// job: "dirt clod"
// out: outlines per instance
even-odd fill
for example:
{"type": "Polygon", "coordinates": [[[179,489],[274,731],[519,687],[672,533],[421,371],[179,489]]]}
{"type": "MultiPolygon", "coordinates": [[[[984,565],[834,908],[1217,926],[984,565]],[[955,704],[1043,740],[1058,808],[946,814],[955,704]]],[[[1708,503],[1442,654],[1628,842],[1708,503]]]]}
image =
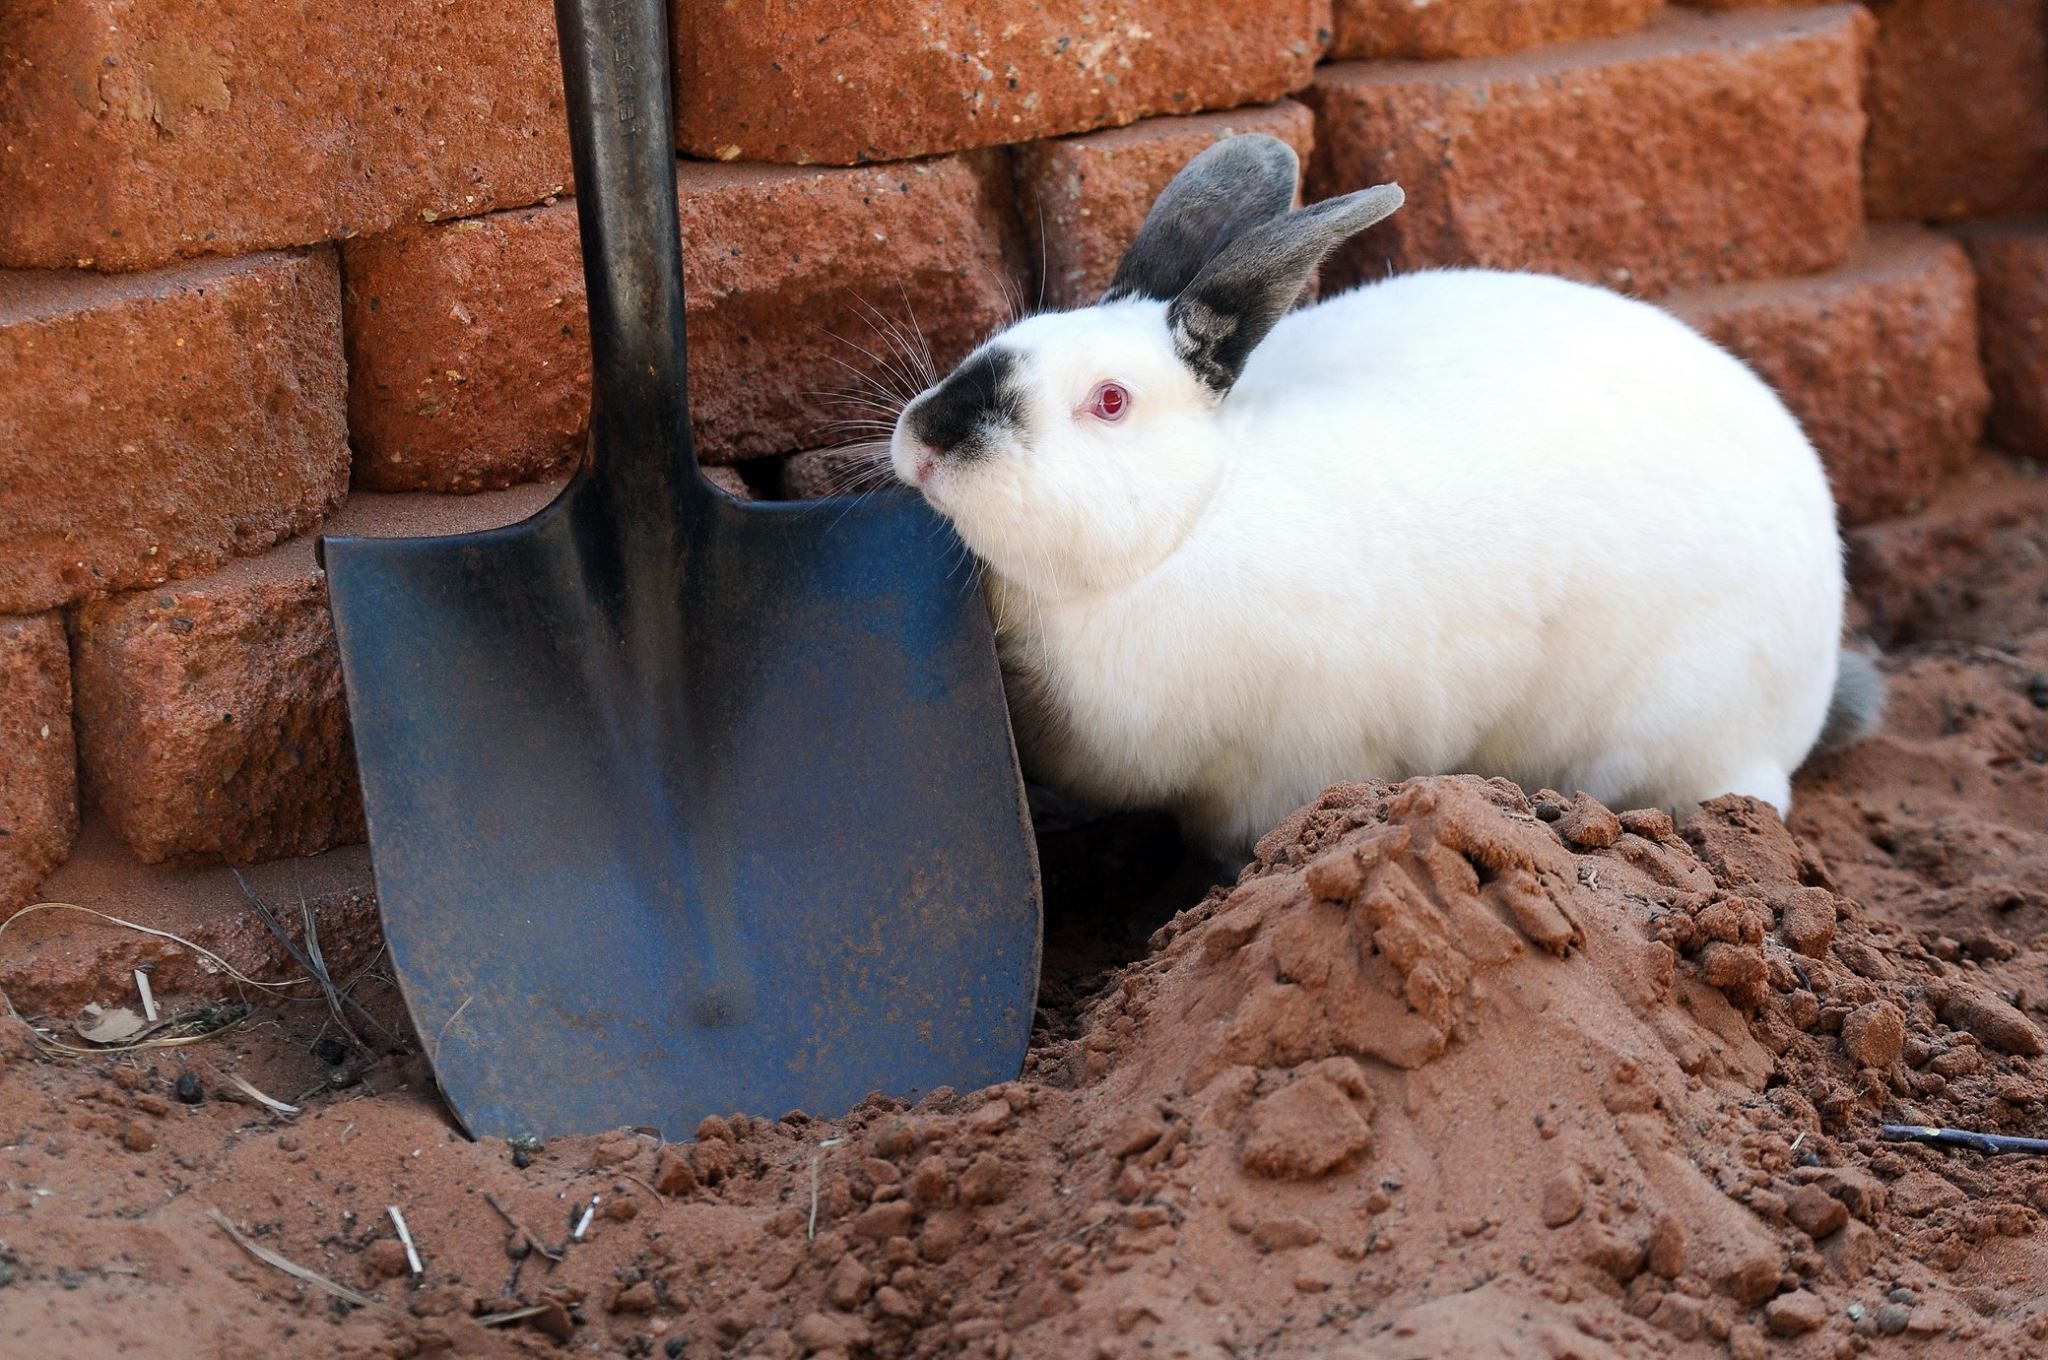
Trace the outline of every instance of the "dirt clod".
{"type": "Polygon", "coordinates": [[[1767,1325],[1773,1334],[1783,1337],[1795,1337],[1811,1332],[1821,1327],[1828,1317],[1828,1307],[1821,1298],[1805,1290],[1798,1290],[1772,1300],[1764,1310],[1767,1325]]]}
{"type": "Polygon", "coordinates": [[[1883,1001],[1875,1001],[1854,1010],[1842,1022],[1841,1034],[1844,1051],[1859,1067],[1884,1071],[1898,1061],[1906,1035],[1904,1016],[1896,1005],[1883,1001]]]}
{"type": "Polygon", "coordinates": [[[1587,1191],[1584,1175],[1574,1166],[1568,1166],[1551,1176],[1544,1184],[1540,1212],[1541,1219],[1547,1227],[1560,1228],[1576,1219],[1584,1209],[1587,1191]]]}
{"type": "Polygon", "coordinates": [[[1646,1263],[1651,1271],[1668,1280],[1675,1280],[1683,1273],[1686,1259],[1686,1238],[1682,1222],[1676,1216],[1664,1215],[1653,1225],[1646,1241],[1646,1263]]]}
{"type": "Polygon", "coordinates": [[[2030,1056],[2039,1055],[2048,1050],[2041,1029],[2006,1001],[1979,987],[1959,983],[1950,986],[1940,1004],[1940,1018],[1957,1028],[1968,1031],[1991,1047],[2006,1053],[2030,1056]]]}
{"type": "Polygon", "coordinates": [[[1848,1220],[1848,1210],[1841,1201],[1831,1196],[1818,1186],[1809,1184],[1793,1190],[1786,1198],[1787,1213],[1793,1223],[1817,1241],[1842,1228],[1848,1220]]]}

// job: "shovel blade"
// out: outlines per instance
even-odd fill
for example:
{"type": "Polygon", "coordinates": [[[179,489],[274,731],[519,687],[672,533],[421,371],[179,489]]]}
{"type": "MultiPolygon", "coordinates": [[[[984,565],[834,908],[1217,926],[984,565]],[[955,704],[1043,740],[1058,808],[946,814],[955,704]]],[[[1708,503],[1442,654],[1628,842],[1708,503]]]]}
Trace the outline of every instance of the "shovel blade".
{"type": "Polygon", "coordinates": [[[708,1113],[843,1112],[874,1090],[909,1099],[942,1085],[970,1088],[1015,1077],[1028,1039],[1037,982],[1040,919],[1037,867],[985,610],[956,539],[913,497],[776,506],[710,502],[679,560],[649,566],[590,548],[606,512],[579,515],[582,479],[533,519],[489,533],[437,539],[327,539],[324,546],[385,928],[401,988],[452,1111],[472,1134],[549,1136],[642,1124],[681,1139],[708,1113]]]}

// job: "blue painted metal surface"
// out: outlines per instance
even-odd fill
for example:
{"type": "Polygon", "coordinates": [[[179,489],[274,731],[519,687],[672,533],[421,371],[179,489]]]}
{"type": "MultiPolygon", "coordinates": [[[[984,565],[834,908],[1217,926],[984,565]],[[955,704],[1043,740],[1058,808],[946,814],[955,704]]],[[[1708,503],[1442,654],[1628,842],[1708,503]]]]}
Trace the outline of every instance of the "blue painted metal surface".
{"type": "Polygon", "coordinates": [[[951,531],[908,494],[802,505],[738,503],[718,495],[696,471],[683,395],[683,320],[661,0],[558,0],[595,354],[591,460],[558,499],[528,521],[484,534],[428,539],[328,538],[322,546],[346,680],[384,922],[403,992],[452,1110],[472,1133],[549,1135],[643,1124],[683,1138],[707,1112],[840,1112],[874,1089],[909,1097],[942,1084],[966,1088],[1015,1076],[1028,1038],[1037,981],[1040,914],[1037,866],[985,608],[951,531]]]}

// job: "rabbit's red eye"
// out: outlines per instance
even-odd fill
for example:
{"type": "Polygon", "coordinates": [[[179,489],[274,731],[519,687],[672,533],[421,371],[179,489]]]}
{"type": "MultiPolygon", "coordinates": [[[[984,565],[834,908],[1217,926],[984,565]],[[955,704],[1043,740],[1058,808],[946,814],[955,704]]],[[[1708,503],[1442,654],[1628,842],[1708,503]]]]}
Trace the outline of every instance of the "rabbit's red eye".
{"type": "Polygon", "coordinates": [[[1113,382],[1103,382],[1093,390],[1087,410],[1098,419],[1111,422],[1121,419],[1127,409],[1130,399],[1127,389],[1120,384],[1113,382]]]}

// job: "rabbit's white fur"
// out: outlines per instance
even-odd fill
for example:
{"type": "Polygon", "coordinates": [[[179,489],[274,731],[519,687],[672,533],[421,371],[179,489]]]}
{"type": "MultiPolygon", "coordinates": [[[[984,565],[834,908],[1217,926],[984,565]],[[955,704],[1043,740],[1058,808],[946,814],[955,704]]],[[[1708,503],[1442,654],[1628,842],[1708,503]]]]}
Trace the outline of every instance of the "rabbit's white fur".
{"type": "Polygon", "coordinates": [[[1026,319],[998,336],[1019,410],[974,457],[936,458],[899,424],[892,456],[983,562],[1027,769],[1039,780],[1106,807],[1165,806],[1212,849],[1239,854],[1281,817],[1336,780],[1464,771],[1680,813],[1727,791],[1787,807],[1790,775],[1817,742],[1836,684],[1844,586],[1834,505],[1816,453],[1777,397],[1743,365],[1658,308],[1555,277],[1463,269],[1392,277],[1284,316],[1220,400],[1177,355],[1161,300],[1131,299],[1026,319]],[[1107,425],[1082,409],[1106,378],[1129,388],[1127,418],[1107,425]]]}

